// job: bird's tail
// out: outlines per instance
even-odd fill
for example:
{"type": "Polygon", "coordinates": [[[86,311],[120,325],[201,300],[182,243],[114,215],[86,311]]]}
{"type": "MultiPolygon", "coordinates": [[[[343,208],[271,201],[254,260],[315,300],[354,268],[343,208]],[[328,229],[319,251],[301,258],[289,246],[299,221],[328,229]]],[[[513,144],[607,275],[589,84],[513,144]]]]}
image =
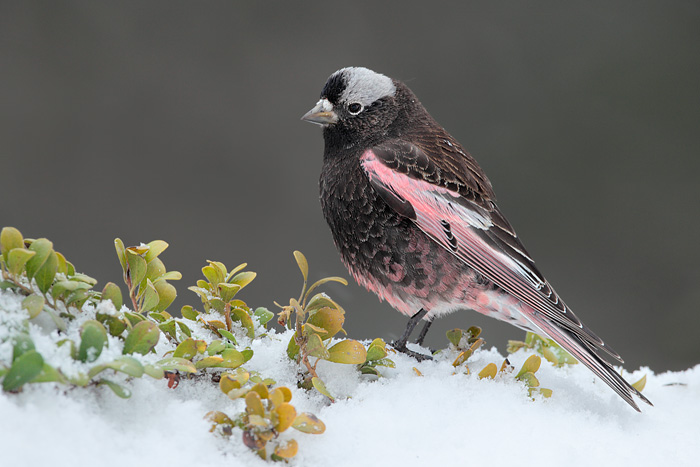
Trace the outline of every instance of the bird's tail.
{"type": "Polygon", "coordinates": [[[649,400],[630,384],[613,368],[611,364],[601,358],[594,350],[575,334],[549,321],[543,316],[536,312],[528,315],[527,318],[548,337],[553,340],[562,347],[599,377],[632,407],[639,412],[640,410],[633,397],[634,394],[647,404],[654,406],[649,400]]]}

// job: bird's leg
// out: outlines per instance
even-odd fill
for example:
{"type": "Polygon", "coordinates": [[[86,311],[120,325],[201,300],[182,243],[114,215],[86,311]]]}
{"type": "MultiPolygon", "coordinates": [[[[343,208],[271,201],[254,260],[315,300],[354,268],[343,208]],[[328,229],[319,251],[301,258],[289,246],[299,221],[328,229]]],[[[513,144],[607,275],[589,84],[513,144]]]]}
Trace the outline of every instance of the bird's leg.
{"type": "Polygon", "coordinates": [[[394,347],[405,347],[408,340],[411,334],[417,325],[420,320],[427,314],[427,310],[421,309],[416,313],[408,320],[406,328],[403,334],[398,340],[393,343],[394,347]]]}
{"type": "MultiPolygon", "coordinates": [[[[406,344],[412,332],[420,320],[426,315],[428,311],[424,309],[421,309],[409,319],[405,330],[400,338],[392,343],[395,350],[413,357],[420,361],[427,359],[431,359],[431,357],[426,355],[421,354],[412,351],[407,348],[406,344]]],[[[424,334],[427,333],[427,329],[424,328],[419,337],[419,339],[424,338],[424,334]]]]}
{"type": "Polygon", "coordinates": [[[415,342],[417,344],[423,347],[423,343],[429,329],[432,323],[432,320],[427,320],[429,321],[426,321],[418,337],[415,342]]]}

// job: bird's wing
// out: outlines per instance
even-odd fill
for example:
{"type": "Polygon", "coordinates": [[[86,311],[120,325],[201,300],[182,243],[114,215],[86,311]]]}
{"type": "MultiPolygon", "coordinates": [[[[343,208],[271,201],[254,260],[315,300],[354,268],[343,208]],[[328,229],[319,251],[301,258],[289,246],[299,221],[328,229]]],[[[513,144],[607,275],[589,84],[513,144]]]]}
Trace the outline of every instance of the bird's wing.
{"type": "MultiPolygon", "coordinates": [[[[473,182],[477,177],[470,173],[456,172],[444,166],[444,157],[431,158],[417,145],[403,141],[393,140],[367,150],[361,156],[361,165],[370,183],[386,202],[400,214],[413,220],[420,229],[469,266],[504,290],[561,327],[575,334],[591,349],[601,349],[622,363],[621,358],[578,319],[559,297],[537,268],[512,228],[493,201],[493,194],[487,179],[483,177],[489,189],[485,191],[473,182]]],[[[456,145],[454,149],[464,155],[456,145]]]]}

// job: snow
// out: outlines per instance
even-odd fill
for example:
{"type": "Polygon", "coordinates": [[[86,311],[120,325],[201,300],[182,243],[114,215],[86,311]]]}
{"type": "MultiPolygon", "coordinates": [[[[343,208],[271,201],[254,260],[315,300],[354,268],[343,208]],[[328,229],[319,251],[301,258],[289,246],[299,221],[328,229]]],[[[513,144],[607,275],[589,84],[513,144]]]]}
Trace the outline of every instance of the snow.
{"type": "MultiPolygon", "coordinates": [[[[320,362],[318,372],[338,402],[332,404],[317,392],[307,392],[296,387],[296,365],[285,356],[290,332],[269,331],[268,336],[238,343],[251,346],[256,355],[244,366],[291,388],[296,411],[315,413],[326,425],[326,433],[314,436],[289,429],[280,438],[295,438],[299,444],[299,453],[289,464],[303,466],[523,465],[553,466],[604,465],[696,465],[700,452],[700,365],[682,372],[655,374],[647,367],[624,375],[630,382],[647,375],[645,394],[656,406],[643,406],[641,414],[634,411],[581,364],[558,369],[544,360],[537,376],[543,386],[554,390],[551,399],[529,399],[526,387],[512,378],[480,379],[475,374],[490,361],[500,366],[504,356],[494,348],[478,351],[468,360],[471,376],[451,367],[457,352],[445,349],[432,361],[417,362],[407,356],[391,354],[397,368],[380,368],[384,377],[377,379],[360,376],[354,366],[320,362]]],[[[229,439],[209,433],[210,424],[202,416],[213,409],[234,416],[243,410],[243,400],[231,400],[206,378],[191,380],[183,378],[176,389],[168,389],[166,380],[135,379],[107,370],[106,377],[131,389],[131,399],[119,399],[107,386],[76,388],[48,383],[26,385],[19,394],[0,393],[0,447],[2,466],[71,465],[256,466],[269,465],[244,446],[238,428],[229,439]]],[[[51,330],[51,320],[41,320],[41,315],[28,326],[31,336],[44,359],[69,374],[121,356],[121,341],[110,338],[109,346],[91,365],[71,360],[66,346],[55,348],[55,342],[66,337],[51,330]]],[[[6,338],[27,318],[19,296],[5,290],[0,293],[0,363],[7,365],[13,352],[6,338]]],[[[95,313],[88,308],[70,325],[66,335],[75,338],[79,325],[95,313]]],[[[142,361],[154,361],[173,348],[164,338],[156,349],[158,355],[144,356],[142,361]]],[[[517,369],[532,352],[521,350],[508,358],[517,369]]]]}

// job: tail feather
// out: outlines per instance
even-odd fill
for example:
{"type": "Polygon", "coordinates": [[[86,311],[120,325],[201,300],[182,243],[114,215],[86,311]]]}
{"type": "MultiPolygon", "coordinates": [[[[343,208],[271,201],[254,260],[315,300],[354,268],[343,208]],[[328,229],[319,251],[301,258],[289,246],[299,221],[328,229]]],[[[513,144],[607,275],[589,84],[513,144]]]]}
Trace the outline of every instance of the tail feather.
{"type": "Polygon", "coordinates": [[[654,406],[647,398],[617,373],[610,363],[604,360],[585,342],[578,336],[564,329],[549,321],[537,312],[526,314],[526,318],[530,321],[546,335],[562,347],[599,377],[632,407],[640,413],[639,408],[633,397],[634,394],[650,406],[654,406]]]}

